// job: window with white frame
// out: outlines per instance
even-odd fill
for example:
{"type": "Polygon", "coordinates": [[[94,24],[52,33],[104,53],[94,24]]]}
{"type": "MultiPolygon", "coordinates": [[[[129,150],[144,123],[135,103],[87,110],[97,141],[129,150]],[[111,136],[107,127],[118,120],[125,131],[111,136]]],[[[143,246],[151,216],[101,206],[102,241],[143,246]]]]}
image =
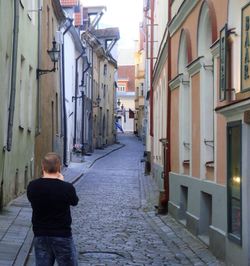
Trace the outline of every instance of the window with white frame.
{"type": "Polygon", "coordinates": [[[126,86],[123,84],[119,84],[118,87],[118,91],[123,92],[125,91],[126,86]]]}
{"type": "Polygon", "coordinates": [[[213,77],[213,65],[212,56],[210,48],[212,44],[212,33],[211,18],[209,15],[209,8],[207,4],[204,4],[202,9],[199,23],[198,34],[198,55],[203,57],[202,67],[200,70],[200,77],[201,99],[201,112],[200,116],[201,130],[201,159],[200,163],[201,169],[201,177],[206,179],[206,166],[214,163],[214,100],[213,77]]]}
{"type": "Polygon", "coordinates": [[[21,62],[20,75],[19,92],[19,126],[22,130],[24,128],[24,124],[25,110],[25,75],[25,59],[23,55],[21,55],[21,62]]]}
{"type": "Polygon", "coordinates": [[[29,89],[28,94],[28,130],[31,131],[33,123],[33,81],[32,77],[33,73],[33,69],[30,65],[29,68],[29,86],[28,91],[29,89]]]}
{"type": "Polygon", "coordinates": [[[179,125],[180,151],[179,149],[180,155],[180,169],[183,174],[184,171],[184,165],[187,166],[190,162],[190,126],[191,122],[190,115],[190,95],[189,78],[186,67],[188,63],[187,48],[187,43],[186,34],[184,30],[181,35],[179,47],[178,70],[181,76],[180,87],[180,98],[179,111],[180,117],[179,121],[179,125]]]}

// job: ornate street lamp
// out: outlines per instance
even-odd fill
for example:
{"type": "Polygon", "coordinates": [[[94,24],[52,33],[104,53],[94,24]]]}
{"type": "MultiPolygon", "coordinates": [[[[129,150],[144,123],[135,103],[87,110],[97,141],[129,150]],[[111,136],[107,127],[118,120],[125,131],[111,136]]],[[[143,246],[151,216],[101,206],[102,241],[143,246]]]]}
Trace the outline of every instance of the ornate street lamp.
{"type": "Polygon", "coordinates": [[[98,97],[96,99],[96,105],[93,105],[93,109],[95,107],[99,107],[101,100],[100,96],[99,95],[98,93],[98,97]]]}
{"type": "Polygon", "coordinates": [[[118,97],[117,103],[118,107],[120,107],[121,103],[120,99],[118,97]]]}
{"type": "Polygon", "coordinates": [[[40,75],[46,74],[50,72],[55,72],[56,68],[56,63],[58,62],[60,55],[60,51],[57,47],[55,39],[54,39],[52,43],[53,45],[52,49],[51,50],[47,50],[48,53],[52,62],[54,63],[54,65],[52,69],[47,69],[45,70],[41,69],[37,69],[36,75],[37,73],[37,79],[38,79],[40,75]]]}

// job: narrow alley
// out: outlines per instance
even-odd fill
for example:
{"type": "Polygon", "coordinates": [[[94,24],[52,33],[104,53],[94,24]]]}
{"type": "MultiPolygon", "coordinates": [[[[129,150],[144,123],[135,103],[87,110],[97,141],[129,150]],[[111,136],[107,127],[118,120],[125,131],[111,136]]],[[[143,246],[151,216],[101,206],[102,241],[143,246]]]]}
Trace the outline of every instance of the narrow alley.
{"type": "Polygon", "coordinates": [[[79,265],[197,265],[221,265],[202,243],[197,240],[180,225],[175,222],[171,217],[165,216],[156,216],[153,207],[153,196],[152,183],[149,187],[150,177],[142,175],[142,169],[143,147],[140,141],[131,134],[119,135],[120,142],[126,146],[97,161],[83,177],[76,184],[77,192],[80,198],[78,206],[72,210],[73,222],[73,233],[79,254],[79,265]],[[151,198],[151,203],[145,199],[151,198]]]}
{"type": "MultiPolygon", "coordinates": [[[[0,0],[0,225],[0,266],[30,266],[39,265],[37,238],[44,235],[49,242],[50,236],[71,242],[69,260],[77,260],[71,236],[71,229],[76,243],[79,265],[196,265],[250,266],[250,166],[250,0],[20,0],[0,0]],[[29,188],[47,178],[59,179],[66,190],[70,190],[72,194],[51,186],[38,188],[30,197],[29,188]],[[71,227],[70,205],[75,206],[78,200],[75,188],[80,198],[78,206],[72,208],[73,223],[71,227]],[[33,241],[36,248],[36,263],[33,247],[33,241]],[[54,167],[45,167],[45,161],[54,167]],[[60,202],[57,192],[64,198],[60,202]]],[[[53,254],[49,266],[56,260],[60,265],[61,250],[56,254],[55,247],[63,248],[60,243],[49,250],[46,245],[46,259],[49,251],[53,254]]],[[[44,255],[41,266],[45,266],[44,255]]],[[[62,257],[63,264],[69,264],[62,257]]]]}

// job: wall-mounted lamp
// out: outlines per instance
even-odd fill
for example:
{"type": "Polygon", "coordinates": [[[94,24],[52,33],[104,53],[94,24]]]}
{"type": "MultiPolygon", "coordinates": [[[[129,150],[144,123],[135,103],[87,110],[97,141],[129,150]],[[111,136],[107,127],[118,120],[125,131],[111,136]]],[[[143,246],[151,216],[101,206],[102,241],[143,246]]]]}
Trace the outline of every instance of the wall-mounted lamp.
{"type": "Polygon", "coordinates": [[[57,49],[56,42],[54,39],[52,43],[53,45],[53,46],[51,50],[47,50],[47,51],[49,55],[51,60],[54,64],[53,68],[48,70],[39,69],[38,68],[36,72],[37,76],[37,80],[39,77],[39,76],[50,72],[55,72],[56,68],[56,63],[58,62],[60,55],[60,51],[61,50],[57,49]]]}
{"type": "Polygon", "coordinates": [[[101,99],[98,93],[98,97],[96,99],[96,105],[93,104],[93,109],[95,107],[99,107],[100,101],[101,103],[101,99]]]}
{"type": "Polygon", "coordinates": [[[167,138],[162,138],[158,140],[160,141],[158,142],[161,142],[164,147],[166,147],[168,143],[168,142],[167,138]]]}
{"type": "Polygon", "coordinates": [[[83,99],[84,96],[83,91],[81,96],[72,96],[72,102],[77,99],[83,99]]]}
{"type": "Polygon", "coordinates": [[[118,107],[120,107],[121,103],[120,99],[118,97],[117,103],[118,107]]]}

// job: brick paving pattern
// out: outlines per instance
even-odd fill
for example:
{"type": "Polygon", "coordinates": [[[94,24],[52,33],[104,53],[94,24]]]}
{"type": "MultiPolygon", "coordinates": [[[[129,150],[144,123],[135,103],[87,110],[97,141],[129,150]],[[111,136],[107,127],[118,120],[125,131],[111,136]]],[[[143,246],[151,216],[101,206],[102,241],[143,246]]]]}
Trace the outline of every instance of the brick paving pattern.
{"type": "MultiPolygon", "coordinates": [[[[153,265],[157,266],[166,265],[172,266],[183,265],[225,265],[213,256],[204,244],[191,235],[187,230],[168,215],[160,216],[155,213],[154,206],[157,202],[156,192],[157,188],[151,177],[143,174],[144,165],[141,161],[143,154],[143,145],[132,135],[120,135],[120,142],[126,144],[123,146],[118,144],[108,147],[103,150],[97,150],[90,156],[85,158],[83,163],[79,158],[73,158],[79,162],[72,163],[64,172],[66,180],[74,183],[80,198],[79,206],[72,208],[73,224],[73,234],[79,254],[79,266],[93,265],[97,266],[108,265],[153,265]]],[[[30,220],[31,216],[31,210],[25,194],[14,201],[0,213],[0,266],[14,265],[19,266],[23,265],[34,266],[34,251],[30,252],[33,236],[30,220]]]]}
{"type": "Polygon", "coordinates": [[[195,238],[169,216],[157,216],[153,209],[154,202],[148,202],[147,198],[154,200],[154,193],[156,189],[151,183],[150,177],[142,175],[142,166],[141,161],[143,153],[142,145],[135,137],[129,136],[125,136],[121,138],[121,142],[127,144],[124,148],[113,153],[94,164],[94,165],[76,185],[80,200],[79,204],[72,212],[74,218],[73,231],[79,254],[79,265],[194,265],[198,266],[203,265],[223,265],[223,263],[219,262],[201,242],[195,238]]]}

